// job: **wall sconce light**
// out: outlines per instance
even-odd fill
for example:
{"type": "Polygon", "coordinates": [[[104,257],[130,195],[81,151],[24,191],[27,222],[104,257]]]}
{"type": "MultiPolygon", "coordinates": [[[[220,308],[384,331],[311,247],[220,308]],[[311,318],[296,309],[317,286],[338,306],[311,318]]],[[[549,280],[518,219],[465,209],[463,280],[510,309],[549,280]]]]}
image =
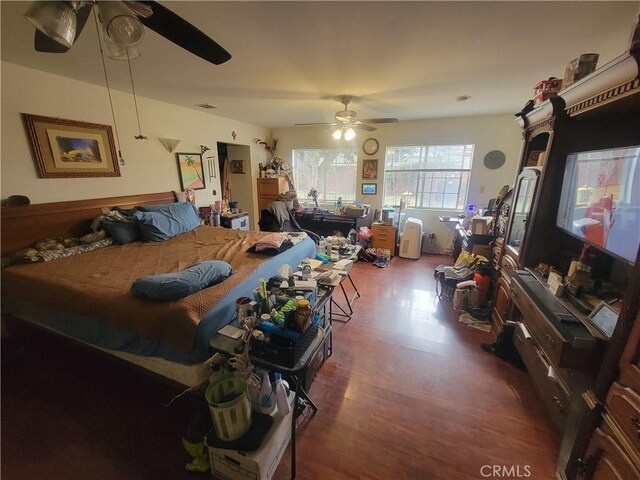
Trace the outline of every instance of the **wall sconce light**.
{"type": "Polygon", "coordinates": [[[181,141],[181,140],[166,138],[160,138],[158,139],[169,153],[173,153],[178,145],[181,141]]]}

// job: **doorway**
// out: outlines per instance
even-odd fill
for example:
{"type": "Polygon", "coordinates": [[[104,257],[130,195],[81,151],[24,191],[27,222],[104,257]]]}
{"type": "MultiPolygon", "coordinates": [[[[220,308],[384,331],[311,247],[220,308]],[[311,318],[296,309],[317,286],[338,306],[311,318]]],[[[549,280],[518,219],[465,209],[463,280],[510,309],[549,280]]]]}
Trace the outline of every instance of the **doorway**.
{"type": "Polygon", "coordinates": [[[252,229],[256,229],[258,218],[256,217],[257,205],[256,189],[254,183],[254,173],[252,165],[249,146],[232,144],[221,142],[217,142],[217,148],[219,168],[221,184],[221,194],[224,200],[225,194],[230,195],[226,200],[239,202],[239,209],[249,214],[250,225],[252,225],[252,229]],[[242,161],[244,166],[243,173],[237,168],[235,174],[230,167],[232,161],[242,161]]]}

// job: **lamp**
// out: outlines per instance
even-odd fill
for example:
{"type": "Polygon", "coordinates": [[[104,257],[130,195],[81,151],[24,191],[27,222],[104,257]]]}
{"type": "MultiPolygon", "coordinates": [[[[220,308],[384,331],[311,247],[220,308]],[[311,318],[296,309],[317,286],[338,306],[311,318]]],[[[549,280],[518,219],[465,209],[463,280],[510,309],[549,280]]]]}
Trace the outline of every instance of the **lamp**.
{"type": "Polygon", "coordinates": [[[181,140],[174,139],[168,138],[160,138],[158,139],[169,153],[173,153],[178,145],[181,141],[181,140]]]}
{"type": "Polygon", "coordinates": [[[336,127],[331,136],[337,141],[343,138],[345,141],[349,141],[353,140],[356,136],[356,132],[349,123],[340,127],[336,127]]]}
{"type": "Polygon", "coordinates": [[[350,141],[354,139],[356,137],[356,133],[354,129],[350,126],[344,131],[344,138],[346,141],[350,141]]]}
{"type": "Polygon", "coordinates": [[[123,2],[117,1],[99,1],[98,6],[100,20],[107,34],[116,45],[129,47],[137,44],[141,42],[144,35],[144,29],[142,24],[133,11],[128,8],[123,2]]]}
{"type": "Polygon", "coordinates": [[[101,28],[102,38],[109,58],[115,60],[127,60],[139,58],[140,54],[139,50],[134,46],[126,47],[128,46],[120,45],[116,44],[106,32],[103,27],[101,28]]]}
{"type": "Polygon", "coordinates": [[[32,4],[24,15],[27,20],[43,33],[49,37],[67,48],[71,47],[75,39],[77,23],[77,17],[76,12],[67,2],[59,1],[52,2],[46,1],[37,1],[32,4]]]}

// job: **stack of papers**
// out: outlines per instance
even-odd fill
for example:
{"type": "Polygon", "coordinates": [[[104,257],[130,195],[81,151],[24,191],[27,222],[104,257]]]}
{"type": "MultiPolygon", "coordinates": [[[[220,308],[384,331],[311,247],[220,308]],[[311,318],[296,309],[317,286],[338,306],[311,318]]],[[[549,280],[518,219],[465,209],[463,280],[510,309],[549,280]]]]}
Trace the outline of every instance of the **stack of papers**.
{"type": "Polygon", "coordinates": [[[333,267],[336,270],[345,270],[349,265],[353,263],[353,261],[349,259],[342,259],[335,263],[333,267]]]}

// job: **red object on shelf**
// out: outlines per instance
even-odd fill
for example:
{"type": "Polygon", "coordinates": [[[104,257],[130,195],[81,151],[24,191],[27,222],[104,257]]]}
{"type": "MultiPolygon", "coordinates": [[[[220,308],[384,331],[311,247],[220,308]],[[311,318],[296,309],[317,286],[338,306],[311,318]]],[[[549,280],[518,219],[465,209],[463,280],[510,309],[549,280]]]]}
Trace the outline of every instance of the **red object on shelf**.
{"type": "Polygon", "coordinates": [[[548,98],[555,97],[562,87],[563,80],[554,77],[550,77],[549,79],[538,82],[534,88],[534,104],[538,105],[540,103],[548,99],[548,98]]]}

